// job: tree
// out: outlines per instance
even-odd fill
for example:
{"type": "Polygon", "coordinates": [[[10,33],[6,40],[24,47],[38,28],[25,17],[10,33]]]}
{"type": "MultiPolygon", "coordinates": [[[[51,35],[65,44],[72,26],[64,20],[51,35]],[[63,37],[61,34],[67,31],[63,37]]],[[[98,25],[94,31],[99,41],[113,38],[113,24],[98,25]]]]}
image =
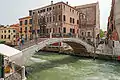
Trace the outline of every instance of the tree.
{"type": "Polygon", "coordinates": [[[104,32],[101,28],[100,30],[100,38],[103,38],[104,36],[104,32]]]}

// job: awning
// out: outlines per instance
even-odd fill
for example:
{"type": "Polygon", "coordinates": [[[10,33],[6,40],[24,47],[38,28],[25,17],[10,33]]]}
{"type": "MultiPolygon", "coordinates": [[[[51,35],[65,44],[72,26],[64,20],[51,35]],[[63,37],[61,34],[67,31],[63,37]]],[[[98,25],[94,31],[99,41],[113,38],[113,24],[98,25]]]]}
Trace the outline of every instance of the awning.
{"type": "Polygon", "coordinates": [[[15,62],[15,64],[20,65],[22,65],[23,62],[21,61],[23,60],[22,57],[22,51],[20,51],[16,49],[3,44],[0,44],[0,54],[6,56],[4,57],[8,57],[10,61],[15,62]]]}

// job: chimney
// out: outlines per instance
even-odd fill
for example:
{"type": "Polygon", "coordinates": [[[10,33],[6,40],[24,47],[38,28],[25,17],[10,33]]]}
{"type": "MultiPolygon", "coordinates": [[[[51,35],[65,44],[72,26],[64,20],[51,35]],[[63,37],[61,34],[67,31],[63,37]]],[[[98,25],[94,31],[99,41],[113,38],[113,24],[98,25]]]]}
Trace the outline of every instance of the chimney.
{"type": "Polygon", "coordinates": [[[68,1],[65,3],[68,4],[68,1]]]}
{"type": "Polygon", "coordinates": [[[51,4],[53,4],[53,1],[51,1],[51,4]]]}
{"type": "Polygon", "coordinates": [[[29,16],[32,16],[32,10],[29,10],[29,16]]]}

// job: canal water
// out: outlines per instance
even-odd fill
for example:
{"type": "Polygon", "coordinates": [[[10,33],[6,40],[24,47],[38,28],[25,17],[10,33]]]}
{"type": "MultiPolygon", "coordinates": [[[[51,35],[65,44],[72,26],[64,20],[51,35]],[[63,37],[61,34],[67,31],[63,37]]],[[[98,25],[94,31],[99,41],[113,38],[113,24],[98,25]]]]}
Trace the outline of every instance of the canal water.
{"type": "Polygon", "coordinates": [[[120,80],[120,63],[116,62],[112,62],[103,60],[95,60],[86,58],[78,57],[67,55],[60,55],[56,53],[46,52],[38,52],[40,53],[36,53],[30,60],[29,59],[26,65],[26,69],[28,73],[27,74],[27,80],[120,80]]]}

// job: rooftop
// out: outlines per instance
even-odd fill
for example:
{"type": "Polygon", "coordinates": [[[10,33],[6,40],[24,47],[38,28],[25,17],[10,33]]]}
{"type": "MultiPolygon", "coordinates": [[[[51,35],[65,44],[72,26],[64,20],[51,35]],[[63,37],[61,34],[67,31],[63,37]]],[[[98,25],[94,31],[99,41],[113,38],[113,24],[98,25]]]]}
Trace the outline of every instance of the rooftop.
{"type": "Polygon", "coordinates": [[[75,6],[75,8],[86,8],[91,6],[95,6],[100,3],[96,2],[96,3],[92,3],[83,5],[75,6]]]}
{"type": "Polygon", "coordinates": [[[76,8],[71,6],[68,4],[62,1],[60,2],[59,2],[52,4],[39,8],[37,8],[32,10],[37,10],[48,7],[54,5],[61,4],[65,4],[65,5],[70,7],[76,10],[76,8]]]}
{"type": "Polygon", "coordinates": [[[19,20],[31,18],[31,16],[25,16],[27,17],[19,18],[19,20]]]}

